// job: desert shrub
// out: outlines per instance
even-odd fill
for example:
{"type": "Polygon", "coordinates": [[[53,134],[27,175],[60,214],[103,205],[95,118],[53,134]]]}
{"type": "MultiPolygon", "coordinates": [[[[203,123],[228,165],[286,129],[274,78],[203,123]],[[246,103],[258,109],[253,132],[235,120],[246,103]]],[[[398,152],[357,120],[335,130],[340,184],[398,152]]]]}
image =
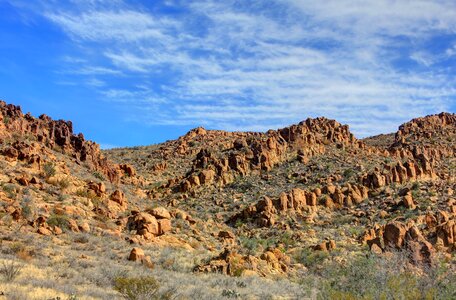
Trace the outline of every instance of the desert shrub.
{"type": "Polygon", "coordinates": [[[7,194],[7,197],[11,199],[15,199],[18,191],[15,185],[13,184],[7,184],[2,186],[3,191],[7,194]]]}
{"type": "Polygon", "coordinates": [[[48,225],[53,226],[57,226],[61,228],[62,229],[68,229],[69,227],[69,221],[68,216],[52,214],[47,220],[48,225]]]}
{"type": "Polygon", "coordinates": [[[49,162],[45,164],[43,168],[44,172],[46,178],[49,178],[55,175],[56,173],[55,165],[53,163],[49,162]]]}
{"type": "Polygon", "coordinates": [[[82,188],[80,189],[75,192],[75,196],[76,195],[80,197],[89,198],[89,194],[88,191],[84,188],[82,188]]]}
{"type": "Polygon", "coordinates": [[[120,293],[125,299],[133,300],[166,299],[170,299],[172,295],[164,294],[159,294],[159,288],[160,286],[156,279],[150,276],[146,277],[137,277],[135,278],[119,277],[114,280],[114,289],[120,293]]]}
{"type": "Polygon", "coordinates": [[[322,285],[319,289],[321,299],[454,299],[456,296],[456,285],[455,280],[456,276],[454,270],[449,267],[436,266],[426,267],[421,275],[412,269],[409,269],[407,254],[403,252],[398,252],[387,258],[371,255],[352,258],[344,264],[334,263],[325,267],[322,274],[322,285]]]}
{"type": "Polygon", "coordinates": [[[5,280],[5,281],[10,282],[14,280],[21,272],[23,268],[24,267],[20,264],[19,264],[12,261],[8,262],[3,262],[1,267],[0,268],[0,274],[2,274],[5,280]]]}
{"type": "Polygon", "coordinates": [[[67,199],[67,195],[63,194],[58,194],[56,200],[60,202],[63,202],[67,199]]]}
{"type": "Polygon", "coordinates": [[[205,254],[192,253],[186,250],[176,248],[166,247],[160,252],[160,256],[158,257],[157,262],[163,269],[179,272],[190,272],[194,269],[195,265],[199,265],[203,260],[203,255],[205,254]]]}
{"type": "Polygon", "coordinates": [[[236,180],[232,183],[228,185],[228,188],[244,193],[249,191],[253,189],[254,187],[254,185],[250,182],[249,182],[242,178],[236,178],[236,180]]]}
{"type": "Polygon", "coordinates": [[[56,182],[56,183],[61,189],[65,189],[69,187],[70,185],[70,180],[67,178],[63,178],[65,179],[61,179],[56,182]]]}
{"type": "Polygon", "coordinates": [[[4,253],[11,254],[16,254],[21,251],[22,251],[27,247],[21,242],[14,242],[10,244],[9,244],[7,249],[5,249],[4,253]]]}
{"type": "Polygon", "coordinates": [[[316,251],[309,248],[302,248],[294,257],[294,259],[298,262],[304,265],[308,268],[312,270],[314,270],[318,267],[322,265],[327,258],[329,257],[329,253],[324,251],[316,251]]]}
{"type": "Polygon", "coordinates": [[[75,243],[86,244],[89,242],[89,237],[85,234],[79,234],[75,235],[75,236],[73,240],[75,243]]]}
{"type": "Polygon", "coordinates": [[[200,143],[198,143],[194,141],[190,141],[188,145],[191,147],[195,147],[200,143]]]}
{"type": "Polygon", "coordinates": [[[344,178],[347,180],[351,179],[356,173],[355,172],[353,169],[346,169],[343,173],[344,178]]]}
{"type": "Polygon", "coordinates": [[[222,291],[222,295],[223,297],[232,298],[238,298],[242,295],[236,291],[231,289],[226,289],[222,291]]]}
{"type": "Polygon", "coordinates": [[[246,249],[249,254],[256,254],[256,253],[276,244],[277,242],[274,238],[265,239],[254,237],[242,237],[242,235],[239,239],[242,246],[242,248],[246,249]]]}
{"type": "Polygon", "coordinates": [[[105,177],[99,172],[96,171],[91,174],[97,179],[103,181],[105,180],[105,177]]]}
{"type": "Polygon", "coordinates": [[[420,186],[420,183],[418,182],[414,182],[412,185],[412,189],[415,190],[419,190],[420,186]]]}
{"type": "Polygon", "coordinates": [[[22,216],[26,219],[30,219],[33,217],[34,213],[34,209],[33,207],[31,198],[27,196],[25,196],[21,202],[21,207],[22,213],[21,211],[22,216]]]}

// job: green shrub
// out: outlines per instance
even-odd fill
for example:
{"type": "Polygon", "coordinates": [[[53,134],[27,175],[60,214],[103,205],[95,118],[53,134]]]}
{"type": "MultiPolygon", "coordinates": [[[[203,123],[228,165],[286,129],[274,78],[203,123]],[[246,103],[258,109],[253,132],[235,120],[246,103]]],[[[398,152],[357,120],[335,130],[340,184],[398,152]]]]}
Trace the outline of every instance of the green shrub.
{"type": "Polygon", "coordinates": [[[68,229],[69,227],[69,221],[68,216],[52,214],[47,220],[48,225],[53,226],[57,226],[61,228],[62,229],[68,229]]]}
{"type": "Polygon", "coordinates": [[[354,170],[350,169],[346,169],[343,173],[344,178],[347,180],[351,179],[355,174],[356,174],[354,170]]]}
{"type": "Polygon", "coordinates": [[[56,173],[55,165],[52,163],[49,162],[45,164],[43,168],[44,172],[46,178],[49,178],[55,175],[56,173]]]}
{"type": "Polygon", "coordinates": [[[343,264],[333,263],[325,266],[321,275],[321,283],[319,299],[456,299],[456,285],[455,281],[456,277],[454,270],[451,266],[442,266],[436,265],[424,268],[422,274],[418,273],[414,269],[410,269],[408,262],[407,254],[402,252],[392,253],[391,257],[380,257],[372,255],[353,257],[343,264]]]}
{"type": "Polygon", "coordinates": [[[7,197],[11,199],[15,199],[18,191],[17,190],[16,186],[13,184],[7,184],[2,186],[3,191],[7,194],[7,197]]]}
{"type": "Polygon", "coordinates": [[[80,188],[82,189],[77,190],[75,194],[80,197],[87,198],[89,198],[89,194],[87,190],[84,188],[80,188]]]}
{"type": "Polygon", "coordinates": [[[159,284],[155,278],[149,276],[147,277],[139,277],[135,278],[119,277],[115,278],[114,283],[114,289],[120,293],[125,299],[134,300],[159,299],[170,299],[171,295],[164,294],[159,294],[159,284]]]}
{"type": "Polygon", "coordinates": [[[67,198],[67,195],[61,194],[58,195],[56,200],[60,202],[64,202],[67,198]]]}
{"type": "Polygon", "coordinates": [[[99,172],[96,171],[91,174],[97,179],[103,181],[105,180],[105,177],[99,172]]]}
{"type": "Polygon", "coordinates": [[[57,181],[57,185],[62,189],[65,189],[69,187],[70,185],[70,180],[67,178],[63,178],[65,179],[61,179],[57,181]]]}
{"type": "Polygon", "coordinates": [[[236,291],[231,289],[225,289],[222,291],[222,295],[223,297],[232,298],[238,298],[242,295],[236,291]]]}
{"type": "Polygon", "coordinates": [[[304,265],[308,268],[313,270],[322,265],[327,258],[329,257],[329,253],[324,251],[316,251],[309,248],[303,248],[302,250],[297,253],[295,257],[294,257],[296,261],[304,265]]]}
{"type": "Polygon", "coordinates": [[[23,201],[21,204],[22,212],[22,216],[26,219],[28,220],[32,218],[34,214],[32,206],[31,207],[30,203],[23,201]]]}

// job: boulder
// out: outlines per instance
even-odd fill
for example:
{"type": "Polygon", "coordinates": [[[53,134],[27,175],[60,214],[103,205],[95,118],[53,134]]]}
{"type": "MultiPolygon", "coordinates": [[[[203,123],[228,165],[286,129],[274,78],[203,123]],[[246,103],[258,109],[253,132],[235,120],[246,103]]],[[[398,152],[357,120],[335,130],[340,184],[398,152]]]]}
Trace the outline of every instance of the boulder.
{"type": "Polygon", "coordinates": [[[141,261],[145,256],[144,251],[140,248],[133,248],[130,253],[129,256],[128,260],[133,261],[141,261]]]}
{"type": "Polygon", "coordinates": [[[399,222],[393,222],[388,224],[387,224],[384,229],[383,236],[385,247],[393,247],[399,249],[403,247],[404,245],[405,237],[407,230],[407,226],[399,222]]]}
{"type": "Polygon", "coordinates": [[[168,210],[163,207],[157,207],[146,211],[158,219],[171,219],[171,216],[168,210]]]}
{"type": "Polygon", "coordinates": [[[118,204],[122,207],[128,206],[127,205],[127,201],[123,192],[119,190],[115,190],[110,196],[110,200],[118,204]]]}

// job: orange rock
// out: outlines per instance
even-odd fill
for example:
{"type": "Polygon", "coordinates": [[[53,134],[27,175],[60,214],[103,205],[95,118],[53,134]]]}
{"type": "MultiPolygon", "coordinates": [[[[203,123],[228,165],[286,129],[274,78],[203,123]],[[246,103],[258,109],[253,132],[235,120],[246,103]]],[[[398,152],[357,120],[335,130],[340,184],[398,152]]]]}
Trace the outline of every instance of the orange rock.
{"type": "Polygon", "coordinates": [[[152,215],[158,219],[171,219],[171,216],[168,210],[163,207],[157,207],[147,211],[148,212],[152,215]]]}
{"type": "Polygon", "coordinates": [[[100,197],[103,196],[106,191],[106,187],[105,187],[104,183],[100,182],[101,183],[90,182],[89,181],[88,186],[89,191],[93,191],[94,192],[96,196],[100,197]]]}
{"type": "Polygon", "coordinates": [[[68,219],[68,225],[69,229],[73,232],[79,232],[79,227],[74,219],[68,219]]]}
{"type": "Polygon", "coordinates": [[[120,165],[119,166],[120,170],[122,170],[127,176],[132,177],[136,175],[136,173],[135,168],[130,165],[126,164],[122,164],[120,165]]]}
{"type": "Polygon", "coordinates": [[[215,178],[216,172],[212,170],[202,170],[200,174],[199,173],[199,177],[201,184],[209,184],[213,182],[215,178]]]}
{"type": "Polygon", "coordinates": [[[414,204],[413,198],[411,192],[408,192],[403,198],[402,202],[405,207],[411,209],[415,209],[416,207],[415,202],[414,204]]]}
{"type": "Polygon", "coordinates": [[[160,219],[158,220],[159,230],[159,234],[161,235],[166,233],[167,232],[171,231],[172,227],[171,225],[171,221],[168,219],[160,219]]]}
{"type": "Polygon", "coordinates": [[[47,236],[52,235],[52,232],[48,229],[45,227],[39,227],[37,233],[39,233],[39,234],[47,236]]]}
{"type": "Polygon", "coordinates": [[[133,261],[141,261],[145,256],[144,251],[142,249],[138,248],[133,248],[130,253],[128,259],[128,260],[133,261]]]}
{"type": "Polygon", "coordinates": [[[121,206],[125,206],[127,205],[127,201],[123,192],[119,190],[115,190],[110,196],[110,200],[113,201],[121,206]]]}
{"type": "Polygon", "coordinates": [[[16,178],[16,180],[19,184],[23,186],[27,186],[29,185],[29,181],[27,177],[25,175],[21,175],[23,176],[16,178]]]}
{"type": "Polygon", "coordinates": [[[306,201],[307,205],[312,206],[316,206],[317,204],[317,195],[315,193],[311,192],[307,193],[306,194],[306,201]]]}
{"type": "Polygon", "coordinates": [[[60,227],[56,226],[54,226],[53,229],[53,231],[55,235],[59,235],[63,233],[62,229],[60,227]]]}
{"type": "Polygon", "coordinates": [[[82,232],[86,232],[86,233],[90,232],[90,227],[88,223],[86,222],[85,222],[80,225],[82,226],[79,226],[79,228],[82,232]]]}
{"type": "Polygon", "coordinates": [[[403,247],[404,243],[405,235],[407,231],[407,229],[405,225],[399,222],[393,222],[388,224],[387,224],[384,229],[383,237],[385,245],[385,247],[394,247],[399,249],[403,247]]]}

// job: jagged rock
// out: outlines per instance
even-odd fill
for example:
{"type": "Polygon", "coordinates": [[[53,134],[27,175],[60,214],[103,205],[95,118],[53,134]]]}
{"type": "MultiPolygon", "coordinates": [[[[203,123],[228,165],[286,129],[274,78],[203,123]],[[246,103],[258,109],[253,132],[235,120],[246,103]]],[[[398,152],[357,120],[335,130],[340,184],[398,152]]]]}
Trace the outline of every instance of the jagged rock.
{"type": "Polygon", "coordinates": [[[110,196],[110,200],[118,204],[120,207],[125,208],[127,207],[128,203],[123,192],[119,190],[115,190],[110,196]]]}
{"type": "MultiPolygon", "coordinates": [[[[20,107],[0,101],[0,113],[2,120],[7,118],[9,122],[1,122],[5,129],[1,131],[0,137],[10,136],[14,134],[34,136],[41,145],[46,145],[51,148],[58,147],[65,153],[86,164],[91,169],[95,171],[99,171],[106,175],[111,182],[118,182],[119,178],[116,166],[103,157],[98,145],[92,142],[85,140],[83,134],[73,135],[73,126],[71,121],[65,121],[61,120],[55,121],[45,115],[35,118],[29,114],[23,115],[20,107]]],[[[41,158],[38,153],[33,153],[33,147],[24,143],[15,143],[11,148],[4,150],[3,154],[13,158],[17,158],[25,161],[39,168],[41,165],[41,158]]]]}
{"type": "Polygon", "coordinates": [[[209,184],[213,182],[215,178],[215,171],[211,170],[203,170],[199,175],[199,180],[201,184],[209,184]]]}
{"type": "Polygon", "coordinates": [[[393,222],[388,224],[387,224],[384,229],[383,237],[384,241],[386,247],[394,247],[398,249],[402,248],[404,244],[406,232],[407,232],[407,226],[399,222],[393,222]]]}
{"type": "Polygon", "coordinates": [[[134,177],[136,175],[136,171],[133,166],[132,166],[128,164],[121,164],[120,166],[119,164],[119,169],[123,172],[128,176],[130,177],[134,177]]]}
{"type": "Polygon", "coordinates": [[[153,239],[153,237],[159,235],[160,232],[159,225],[155,217],[147,213],[144,212],[140,213],[134,213],[128,218],[127,227],[130,231],[135,230],[138,235],[143,236],[147,240],[153,239]]]}
{"type": "Polygon", "coordinates": [[[402,200],[403,205],[407,208],[411,209],[415,209],[416,207],[416,206],[413,200],[412,194],[409,190],[406,195],[405,194],[402,200]]]}
{"type": "Polygon", "coordinates": [[[263,276],[270,274],[282,274],[288,270],[290,262],[290,258],[277,249],[269,249],[262,253],[259,258],[249,255],[243,256],[227,248],[226,249],[207,263],[198,266],[193,270],[196,272],[211,273],[220,273],[233,276],[234,275],[243,275],[246,269],[256,273],[257,274],[263,276]]]}
{"type": "Polygon", "coordinates": [[[89,192],[93,192],[94,196],[101,197],[106,193],[106,188],[104,184],[105,183],[100,182],[100,183],[93,182],[89,182],[88,184],[88,188],[89,192]]]}
{"type": "Polygon", "coordinates": [[[424,238],[419,230],[414,225],[407,231],[406,241],[406,245],[411,254],[411,258],[414,263],[419,264],[425,264],[430,265],[435,254],[435,251],[432,245],[424,238]]]}
{"type": "Polygon", "coordinates": [[[81,232],[85,232],[86,233],[90,232],[90,226],[87,222],[83,222],[79,227],[79,229],[81,232]]]}
{"type": "Polygon", "coordinates": [[[336,244],[334,240],[327,240],[329,241],[325,241],[313,247],[314,250],[318,251],[322,251],[326,252],[334,250],[336,248],[336,244]]]}
{"type": "Polygon", "coordinates": [[[454,220],[449,220],[437,226],[436,230],[437,238],[437,242],[445,247],[447,247],[451,250],[452,250],[456,249],[456,221],[454,220]]]}
{"type": "Polygon", "coordinates": [[[223,230],[218,233],[218,237],[222,239],[234,239],[236,238],[234,234],[230,231],[223,230]]]}
{"type": "MultiPolygon", "coordinates": [[[[264,134],[257,134],[249,133],[235,140],[230,144],[220,146],[227,148],[226,155],[218,156],[207,149],[201,149],[194,160],[192,170],[180,184],[180,190],[184,192],[192,190],[192,187],[197,186],[194,180],[188,179],[198,173],[200,181],[204,185],[205,177],[211,178],[214,176],[218,183],[223,184],[229,183],[232,176],[227,174],[237,173],[243,176],[260,171],[269,171],[279,163],[287,159],[287,151],[298,151],[298,157],[302,162],[307,162],[309,157],[325,152],[325,145],[332,142],[344,146],[350,146],[354,148],[363,147],[363,143],[356,140],[346,125],[342,125],[335,121],[322,118],[309,119],[299,124],[275,131],[271,130],[264,134]],[[201,173],[213,169],[215,173],[208,175],[201,173]]],[[[195,132],[187,134],[181,141],[180,148],[190,137],[195,138],[195,132]]],[[[214,132],[213,134],[233,135],[232,133],[220,132],[214,132]]],[[[213,181],[209,178],[208,184],[213,181]]]]}

